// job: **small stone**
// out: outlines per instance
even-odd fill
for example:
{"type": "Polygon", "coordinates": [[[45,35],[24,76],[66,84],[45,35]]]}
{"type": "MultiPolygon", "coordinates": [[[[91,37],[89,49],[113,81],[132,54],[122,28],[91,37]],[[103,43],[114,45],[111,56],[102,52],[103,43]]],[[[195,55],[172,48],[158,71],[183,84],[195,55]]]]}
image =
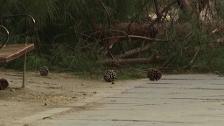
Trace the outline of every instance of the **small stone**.
{"type": "Polygon", "coordinates": [[[3,78],[1,78],[0,81],[0,90],[6,90],[4,89],[8,88],[9,84],[7,80],[3,78]]]}
{"type": "Polygon", "coordinates": [[[16,90],[14,89],[10,89],[11,92],[16,92],[16,90]]]}
{"type": "Polygon", "coordinates": [[[40,67],[39,71],[41,76],[48,76],[49,71],[48,67],[44,66],[42,67],[40,67]]]}
{"type": "Polygon", "coordinates": [[[47,119],[51,119],[53,118],[48,116],[46,117],[41,118],[44,120],[47,119]]]}

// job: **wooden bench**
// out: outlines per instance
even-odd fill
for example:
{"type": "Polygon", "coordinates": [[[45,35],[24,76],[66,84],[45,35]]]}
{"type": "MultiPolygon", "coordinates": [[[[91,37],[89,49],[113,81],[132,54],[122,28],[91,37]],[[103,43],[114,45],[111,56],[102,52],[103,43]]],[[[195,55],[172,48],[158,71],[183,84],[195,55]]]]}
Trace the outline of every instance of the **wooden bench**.
{"type": "Polygon", "coordinates": [[[29,52],[33,50],[34,48],[34,44],[25,44],[27,45],[21,44],[9,44],[11,45],[7,45],[7,46],[0,49],[0,63],[8,63],[8,62],[19,58],[29,52]]]}
{"type": "MultiPolygon", "coordinates": [[[[6,38],[4,42],[0,45],[0,63],[3,64],[7,63],[13,60],[15,60],[23,56],[24,56],[23,76],[22,84],[22,88],[26,87],[25,86],[26,66],[27,53],[33,50],[35,46],[34,47],[34,42],[30,43],[26,42],[22,43],[17,43],[11,44],[8,42],[10,37],[10,33],[8,29],[5,26],[1,25],[0,24],[0,28],[4,31],[6,38]]],[[[34,26],[35,22],[35,21],[33,17],[29,15],[14,15],[16,16],[11,16],[5,17],[2,19],[6,18],[6,19],[10,18],[19,17],[26,17],[30,18],[34,26]]]]}

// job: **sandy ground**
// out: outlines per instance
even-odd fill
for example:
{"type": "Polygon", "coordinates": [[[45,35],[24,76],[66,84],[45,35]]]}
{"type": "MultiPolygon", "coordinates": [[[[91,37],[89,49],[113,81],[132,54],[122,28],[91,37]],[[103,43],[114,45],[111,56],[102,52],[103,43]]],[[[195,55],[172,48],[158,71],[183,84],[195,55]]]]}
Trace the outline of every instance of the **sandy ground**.
{"type": "Polygon", "coordinates": [[[145,126],[154,125],[179,126],[180,124],[186,126],[211,126],[215,125],[220,126],[224,124],[223,118],[224,107],[223,109],[224,102],[223,97],[224,77],[220,77],[216,75],[209,74],[201,75],[194,74],[184,75],[164,75],[161,81],[155,82],[151,82],[147,79],[121,81],[117,81],[114,85],[107,83],[102,80],[82,80],[71,74],[66,74],[52,73],[47,77],[41,77],[38,73],[32,72],[28,73],[27,87],[24,89],[19,88],[21,85],[21,74],[14,71],[7,71],[1,70],[0,76],[9,80],[11,86],[6,90],[0,92],[0,126],[10,126],[14,125],[29,126],[51,126],[58,126],[65,125],[70,126],[77,125],[92,125],[101,126],[109,125],[113,126],[116,125],[123,126],[129,125],[138,126],[140,125],[145,126]]]}
{"type": "Polygon", "coordinates": [[[1,70],[0,77],[8,80],[10,84],[9,88],[0,92],[0,126],[6,122],[10,122],[10,121],[25,117],[37,112],[46,110],[50,108],[64,106],[81,100],[87,98],[91,97],[102,91],[104,89],[113,88],[114,85],[107,83],[102,80],[82,80],[71,74],[59,73],[51,73],[46,77],[41,77],[38,72],[27,72],[27,82],[25,90],[20,88],[22,81],[21,72],[14,71],[8,70],[1,70]]]}

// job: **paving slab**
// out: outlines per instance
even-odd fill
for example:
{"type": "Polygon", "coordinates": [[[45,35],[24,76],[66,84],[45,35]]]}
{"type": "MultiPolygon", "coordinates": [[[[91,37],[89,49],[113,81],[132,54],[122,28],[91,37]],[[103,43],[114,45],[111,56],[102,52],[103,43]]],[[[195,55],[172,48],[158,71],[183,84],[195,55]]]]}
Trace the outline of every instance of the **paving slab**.
{"type": "Polygon", "coordinates": [[[224,78],[213,75],[166,75],[161,81],[155,82],[151,82],[147,79],[139,80],[134,81],[136,84],[126,90],[118,89],[111,95],[101,95],[102,98],[94,100],[82,106],[74,106],[70,108],[70,110],[59,114],[53,115],[48,118],[34,121],[29,124],[31,126],[98,126],[224,126],[224,78]]]}

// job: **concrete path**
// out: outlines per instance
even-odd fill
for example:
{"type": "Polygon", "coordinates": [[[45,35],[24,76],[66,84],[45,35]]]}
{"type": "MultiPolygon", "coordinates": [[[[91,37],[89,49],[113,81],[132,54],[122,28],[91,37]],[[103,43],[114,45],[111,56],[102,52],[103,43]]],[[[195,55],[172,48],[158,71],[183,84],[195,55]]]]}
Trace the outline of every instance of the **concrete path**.
{"type": "Polygon", "coordinates": [[[213,75],[170,75],[165,77],[160,82],[151,82],[147,79],[134,81],[138,82],[125,90],[120,89],[120,92],[116,92],[111,95],[105,95],[102,99],[98,99],[87,104],[79,106],[75,105],[70,107],[72,108],[66,111],[41,119],[43,120],[37,120],[28,125],[33,126],[224,126],[224,78],[213,75]]]}

